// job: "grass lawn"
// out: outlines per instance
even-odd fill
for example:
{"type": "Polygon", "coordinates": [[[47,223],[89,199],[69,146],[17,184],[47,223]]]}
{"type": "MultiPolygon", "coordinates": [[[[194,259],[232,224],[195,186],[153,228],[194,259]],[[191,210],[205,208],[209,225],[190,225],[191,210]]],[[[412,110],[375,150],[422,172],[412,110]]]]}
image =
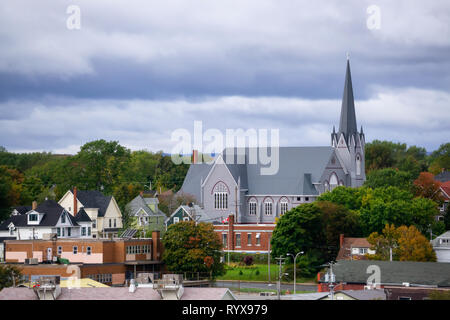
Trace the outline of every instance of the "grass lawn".
{"type": "MultiPolygon", "coordinates": [[[[232,288],[233,293],[253,293],[268,292],[272,292],[277,293],[277,291],[272,289],[266,289],[248,288],[242,288],[239,290],[235,288],[232,288]]],[[[315,292],[313,291],[302,291],[296,290],[297,295],[298,294],[315,292]]],[[[281,290],[281,294],[284,295],[286,292],[286,290],[281,290]]],[[[291,293],[292,295],[292,292],[291,293]]]]}
{"type": "MultiPolygon", "coordinates": [[[[249,267],[236,265],[235,264],[230,266],[226,266],[227,271],[225,275],[218,277],[217,280],[252,281],[268,281],[268,268],[267,264],[255,264],[249,267]],[[260,272],[257,275],[257,269],[260,272]],[[240,271],[242,271],[242,275],[240,275],[240,271]]],[[[277,281],[278,277],[278,265],[272,264],[270,266],[271,281],[273,282],[277,281]]],[[[314,282],[316,278],[303,278],[297,277],[297,283],[314,282]]],[[[289,282],[284,279],[282,282],[289,282]]]]}

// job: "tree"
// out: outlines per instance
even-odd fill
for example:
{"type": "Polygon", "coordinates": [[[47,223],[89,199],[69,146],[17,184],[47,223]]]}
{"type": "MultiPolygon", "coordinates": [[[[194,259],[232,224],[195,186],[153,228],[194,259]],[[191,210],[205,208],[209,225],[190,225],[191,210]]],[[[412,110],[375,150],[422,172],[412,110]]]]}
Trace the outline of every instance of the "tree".
{"type": "Polygon", "coordinates": [[[224,265],[220,261],[222,246],[221,240],[214,230],[214,225],[207,223],[196,223],[192,221],[185,221],[170,225],[162,240],[164,246],[164,250],[162,258],[167,267],[171,272],[178,273],[190,272],[211,273],[213,278],[225,273],[224,265]]]}
{"type": "Polygon", "coordinates": [[[11,212],[11,206],[19,205],[20,201],[21,193],[21,184],[23,181],[23,176],[18,170],[10,168],[6,166],[0,166],[0,221],[3,221],[11,212]]]}
{"type": "Polygon", "coordinates": [[[284,256],[288,253],[296,253],[302,251],[311,256],[318,256],[322,262],[326,257],[326,239],[323,224],[323,220],[321,211],[319,207],[316,203],[309,203],[300,205],[286,212],[277,222],[271,239],[272,257],[284,256]]]}
{"type": "Polygon", "coordinates": [[[376,232],[372,233],[368,238],[368,241],[376,252],[374,255],[369,255],[370,259],[383,260],[390,260],[390,252],[392,249],[392,254],[393,260],[404,261],[436,262],[436,255],[428,239],[414,226],[401,226],[396,228],[394,225],[388,225],[387,223],[381,235],[376,232]]]}
{"type": "Polygon", "coordinates": [[[412,176],[409,172],[401,171],[396,169],[390,168],[385,168],[383,169],[373,170],[368,173],[367,178],[364,185],[373,189],[375,188],[393,186],[406,190],[411,190],[413,181],[412,176]]]}
{"type": "Polygon", "coordinates": [[[329,201],[338,204],[342,205],[350,210],[359,210],[362,205],[362,199],[370,189],[366,188],[355,188],[340,186],[335,188],[330,192],[326,192],[319,196],[317,201],[329,201]]]}
{"type": "Polygon", "coordinates": [[[439,173],[443,170],[450,170],[450,143],[444,143],[446,144],[441,144],[439,148],[431,154],[430,159],[431,164],[430,165],[430,171],[435,174],[439,173]]]}
{"type": "Polygon", "coordinates": [[[18,267],[11,265],[0,265],[0,291],[4,288],[13,286],[14,284],[18,284],[20,279],[21,273],[20,269],[18,267]]]}
{"type": "Polygon", "coordinates": [[[348,209],[341,205],[326,201],[319,201],[317,204],[320,210],[322,218],[326,240],[326,244],[328,253],[326,259],[326,260],[330,260],[336,257],[339,249],[339,243],[340,235],[344,234],[350,237],[359,237],[362,233],[359,219],[359,215],[355,212],[348,209]]]}
{"type": "Polygon", "coordinates": [[[434,201],[438,204],[441,204],[443,200],[440,190],[441,182],[434,180],[434,174],[427,172],[421,172],[418,178],[414,182],[414,189],[416,197],[421,197],[430,199],[434,201]]]}

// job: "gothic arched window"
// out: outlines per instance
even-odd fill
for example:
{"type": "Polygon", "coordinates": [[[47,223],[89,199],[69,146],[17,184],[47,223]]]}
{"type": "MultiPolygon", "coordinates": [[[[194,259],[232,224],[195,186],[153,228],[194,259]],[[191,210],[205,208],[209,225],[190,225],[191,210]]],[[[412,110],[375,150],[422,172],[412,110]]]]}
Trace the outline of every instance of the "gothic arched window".
{"type": "Polygon", "coordinates": [[[338,180],[337,175],[333,172],[331,176],[330,177],[330,190],[333,190],[337,185],[338,187],[338,180]]]}
{"type": "Polygon", "coordinates": [[[229,190],[227,186],[222,182],[220,182],[215,185],[213,192],[214,192],[214,208],[222,210],[223,209],[228,209],[228,204],[229,190]]]}
{"type": "Polygon", "coordinates": [[[280,204],[280,214],[282,215],[288,211],[288,202],[287,198],[283,197],[282,199],[281,197],[280,204]]]}
{"type": "Polygon", "coordinates": [[[361,157],[358,153],[356,156],[356,174],[359,175],[361,174],[361,157]]]}
{"type": "Polygon", "coordinates": [[[264,202],[264,209],[265,215],[272,215],[273,209],[273,203],[271,198],[267,198],[264,202]]]}
{"type": "Polygon", "coordinates": [[[257,213],[257,200],[253,198],[249,202],[249,215],[256,215],[257,213]]]}

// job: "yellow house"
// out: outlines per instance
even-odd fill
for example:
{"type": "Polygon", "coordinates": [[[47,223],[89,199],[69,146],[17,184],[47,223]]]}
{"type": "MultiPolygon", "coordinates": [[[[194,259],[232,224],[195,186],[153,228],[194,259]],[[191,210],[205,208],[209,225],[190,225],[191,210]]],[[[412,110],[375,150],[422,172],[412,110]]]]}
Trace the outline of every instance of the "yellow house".
{"type": "Polygon", "coordinates": [[[67,193],[57,202],[75,217],[82,207],[92,221],[92,238],[111,238],[118,235],[118,231],[122,228],[122,213],[116,201],[113,196],[105,196],[100,191],[92,190],[77,190],[76,187],[66,192],[67,193]]]}

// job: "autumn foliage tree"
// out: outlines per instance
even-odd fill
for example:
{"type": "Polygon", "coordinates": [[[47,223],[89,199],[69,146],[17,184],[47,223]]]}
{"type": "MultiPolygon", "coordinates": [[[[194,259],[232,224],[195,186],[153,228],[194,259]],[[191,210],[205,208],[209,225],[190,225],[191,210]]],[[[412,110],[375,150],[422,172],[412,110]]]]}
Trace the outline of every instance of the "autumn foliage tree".
{"type": "Polygon", "coordinates": [[[378,232],[374,232],[367,238],[368,242],[372,245],[372,249],[376,251],[374,255],[369,255],[369,259],[380,260],[390,260],[390,252],[392,249],[392,256],[393,260],[402,261],[436,262],[436,255],[428,239],[414,226],[401,226],[396,228],[394,225],[389,225],[387,224],[383,230],[382,234],[378,234],[378,232]]]}
{"type": "Polygon", "coordinates": [[[213,225],[208,223],[196,223],[192,221],[183,221],[169,226],[167,231],[164,235],[162,241],[164,246],[164,250],[162,258],[170,272],[183,274],[187,273],[191,274],[199,272],[205,275],[210,274],[214,278],[225,273],[224,264],[220,261],[222,245],[220,238],[214,230],[213,225]]]}
{"type": "Polygon", "coordinates": [[[416,197],[421,197],[430,199],[434,201],[439,204],[443,201],[443,199],[440,190],[441,182],[434,180],[434,174],[427,172],[421,172],[418,178],[414,182],[414,189],[416,197]]]}

